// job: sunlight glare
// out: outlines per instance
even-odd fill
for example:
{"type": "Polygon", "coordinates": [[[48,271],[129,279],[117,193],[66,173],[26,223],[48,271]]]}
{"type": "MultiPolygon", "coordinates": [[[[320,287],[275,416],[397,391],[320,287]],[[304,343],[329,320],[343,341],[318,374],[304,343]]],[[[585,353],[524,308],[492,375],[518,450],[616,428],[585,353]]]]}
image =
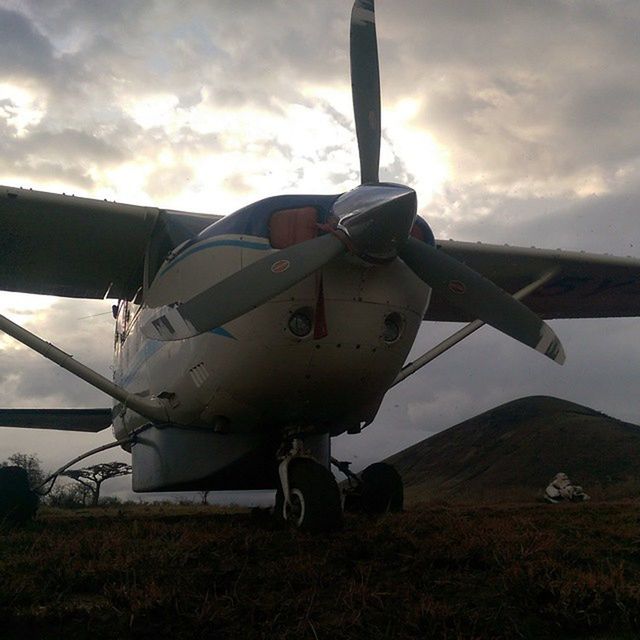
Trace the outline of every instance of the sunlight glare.
{"type": "MultiPolygon", "coordinates": [[[[383,125],[383,131],[391,142],[395,153],[415,180],[410,186],[416,190],[418,194],[420,206],[423,207],[431,201],[434,196],[451,177],[451,169],[449,159],[445,149],[436,143],[432,135],[426,131],[416,126],[416,117],[420,111],[421,105],[418,99],[407,98],[385,107],[383,125]]],[[[384,161],[389,162],[389,157],[385,155],[384,161]]]]}
{"type": "Polygon", "coordinates": [[[23,136],[29,127],[37,125],[40,122],[46,111],[46,106],[42,97],[38,96],[30,90],[13,83],[7,82],[0,82],[0,118],[4,119],[10,127],[14,128],[18,137],[23,136]]]}

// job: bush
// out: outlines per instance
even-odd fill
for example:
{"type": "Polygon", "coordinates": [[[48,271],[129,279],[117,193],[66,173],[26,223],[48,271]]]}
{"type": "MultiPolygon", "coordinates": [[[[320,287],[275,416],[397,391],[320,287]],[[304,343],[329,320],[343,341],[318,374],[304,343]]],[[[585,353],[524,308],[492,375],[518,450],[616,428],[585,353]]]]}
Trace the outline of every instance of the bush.
{"type": "Polygon", "coordinates": [[[38,496],[30,490],[27,471],[23,468],[16,466],[5,466],[0,468],[0,524],[19,525],[31,520],[37,511],[38,503],[38,496]]]}

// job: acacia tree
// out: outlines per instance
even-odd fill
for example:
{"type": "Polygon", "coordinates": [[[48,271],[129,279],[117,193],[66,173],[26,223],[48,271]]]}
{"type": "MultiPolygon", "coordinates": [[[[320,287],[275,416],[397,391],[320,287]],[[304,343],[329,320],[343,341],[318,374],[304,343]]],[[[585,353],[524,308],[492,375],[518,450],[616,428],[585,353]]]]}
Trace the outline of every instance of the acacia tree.
{"type": "Polygon", "coordinates": [[[91,493],[87,487],[77,483],[71,483],[73,484],[61,486],[59,485],[53,487],[46,497],[46,501],[50,506],[60,508],[76,508],[85,506],[89,494],[91,493]]]}
{"type": "Polygon", "coordinates": [[[99,498],[101,486],[104,481],[112,478],[131,474],[132,470],[131,465],[121,462],[111,462],[109,463],[102,463],[79,469],[65,471],[62,475],[72,478],[78,482],[89,491],[92,498],[92,506],[97,506],[99,498]]]}

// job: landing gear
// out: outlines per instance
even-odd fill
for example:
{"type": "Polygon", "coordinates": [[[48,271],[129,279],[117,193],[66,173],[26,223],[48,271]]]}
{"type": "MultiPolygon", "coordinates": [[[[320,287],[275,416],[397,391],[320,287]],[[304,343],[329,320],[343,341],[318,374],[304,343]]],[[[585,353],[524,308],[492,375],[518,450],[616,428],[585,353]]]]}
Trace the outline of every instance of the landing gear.
{"type": "Polygon", "coordinates": [[[295,440],[290,454],[281,461],[279,471],[281,486],[276,493],[275,515],[278,520],[288,523],[303,531],[312,532],[325,532],[339,529],[342,525],[342,507],[340,493],[334,477],[330,470],[306,454],[299,440],[295,440]]]}
{"type": "Polygon", "coordinates": [[[343,473],[347,476],[348,485],[344,490],[344,505],[345,511],[355,512],[362,511],[369,514],[379,514],[389,512],[399,512],[403,511],[404,493],[402,479],[394,467],[385,463],[375,463],[369,466],[358,476],[349,470],[349,463],[338,461],[332,458],[332,463],[343,473]]]}
{"type": "Polygon", "coordinates": [[[31,520],[35,515],[38,505],[38,496],[30,490],[27,473],[23,468],[12,466],[0,468],[0,525],[21,525],[31,520]]]}
{"type": "Polygon", "coordinates": [[[283,490],[279,490],[276,497],[276,512],[281,515],[283,520],[301,530],[309,532],[325,532],[339,529],[342,525],[342,508],[339,490],[334,478],[330,471],[312,459],[299,458],[291,462],[289,466],[289,484],[290,498],[289,503],[285,503],[283,490]]]}
{"type": "Polygon", "coordinates": [[[385,463],[376,463],[367,467],[359,476],[349,470],[349,462],[342,462],[330,457],[329,434],[318,435],[306,435],[304,442],[301,437],[295,437],[281,448],[278,455],[279,463],[278,472],[280,485],[277,491],[274,514],[277,522],[288,524],[306,532],[324,532],[340,529],[343,522],[343,503],[340,490],[330,469],[330,464],[334,465],[347,477],[349,486],[343,489],[345,511],[358,511],[373,514],[403,511],[404,490],[401,477],[393,467],[385,463]]]}

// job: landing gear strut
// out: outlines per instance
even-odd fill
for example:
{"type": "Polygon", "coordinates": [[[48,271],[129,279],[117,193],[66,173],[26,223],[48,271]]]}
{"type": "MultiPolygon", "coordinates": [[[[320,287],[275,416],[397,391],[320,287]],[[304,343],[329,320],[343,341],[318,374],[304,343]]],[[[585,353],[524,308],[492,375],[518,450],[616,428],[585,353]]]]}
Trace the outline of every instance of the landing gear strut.
{"type": "Polygon", "coordinates": [[[301,530],[309,532],[325,532],[339,529],[342,525],[342,509],[340,493],[334,477],[330,470],[312,458],[304,448],[301,440],[295,439],[289,454],[283,457],[279,465],[280,486],[276,492],[275,514],[278,519],[292,525],[301,530]]]}

